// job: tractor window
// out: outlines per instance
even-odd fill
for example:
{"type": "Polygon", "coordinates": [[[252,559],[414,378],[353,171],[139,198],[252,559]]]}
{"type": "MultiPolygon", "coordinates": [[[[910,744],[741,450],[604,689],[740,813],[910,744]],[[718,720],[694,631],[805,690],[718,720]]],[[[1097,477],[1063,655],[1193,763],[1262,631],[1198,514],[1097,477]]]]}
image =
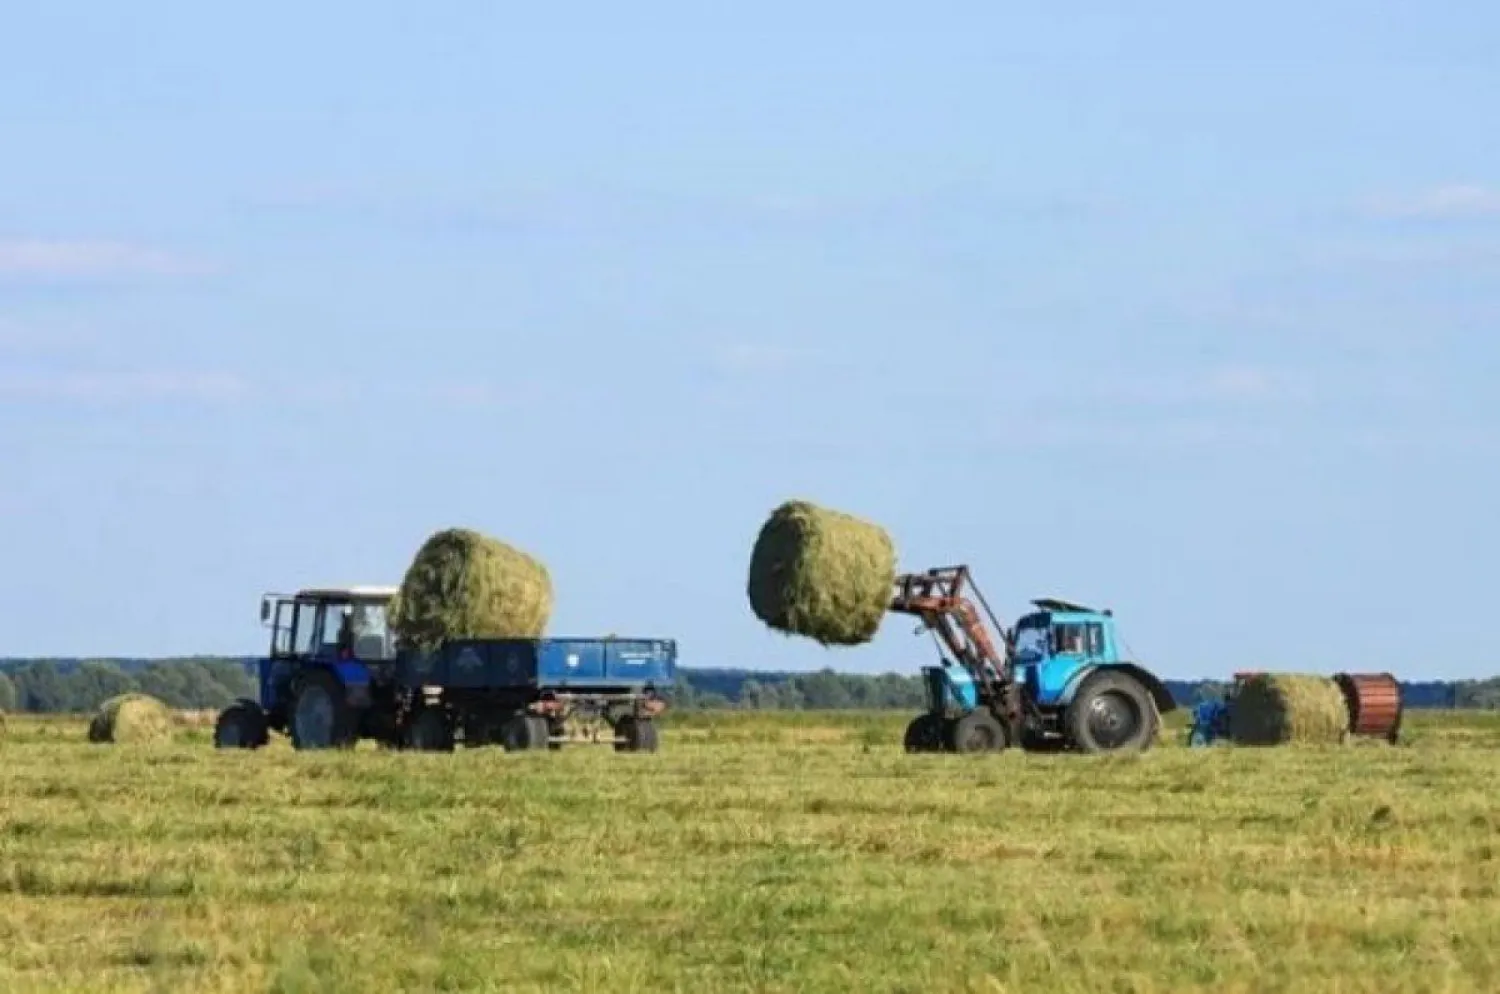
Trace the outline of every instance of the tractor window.
{"type": "Polygon", "coordinates": [[[309,655],[313,652],[316,633],[315,625],[317,605],[312,603],[296,603],[295,608],[295,625],[293,633],[293,652],[298,655],[309,655]]]}
{"type": "Polygon", "coordinates": [[[356,638],[367,637],[375,637],[384,638],[387,634],[387,612],[385,604],[375,603],[361,603],[353,606],[353,627],[356,638]]]}
{"type": "Polygon", "coordinates": [[[1054,627],[1054,652],[1061,654],[1081,654],[1084,650],[1084,626],[1079,624],[1061,624],[1054,627]]]}
{"type": "Polygon", "coordinates": [[[324,647],[337,647],[343,616],[343,611],[349,607],[345,604],[330,603],[326,605],[321,638],[321,642],[324,647]]]}
{"type": "Polygon", "coordinates": [[[1092,656],[1099,656],[1104,654],[1103,626],[1098,623],[1091,623],[1086,626],[1087,638],[1087,653],[1092,656]]]}
{"type": "Polygon", "coordinates": [[[292,646],[292,634],[291,630],[293,610],[292,605],[286,601],[278,601],[275,606],[273,616],[272,657],[278,657],[290,654],[292,646]]]}
{"type": "Polygon", "coordinates": [[[1044,627],[1019,628],[1016,633],[1014,645],[1014,652],[1017,658],[1026,660],[1039,659],[1047,654],[1048,646],[1048,630],[1044,627]]]}

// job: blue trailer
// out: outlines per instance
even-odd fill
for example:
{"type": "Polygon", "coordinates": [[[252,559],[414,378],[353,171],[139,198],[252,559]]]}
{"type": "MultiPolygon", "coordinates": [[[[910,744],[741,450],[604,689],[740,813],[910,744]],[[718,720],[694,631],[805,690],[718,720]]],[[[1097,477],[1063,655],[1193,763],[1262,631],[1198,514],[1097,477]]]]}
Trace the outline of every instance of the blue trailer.
{"type": "Polygon", "coordinates": [[[386,620],[395,589],[389,586],[305,589],[293,595],[267,594],[260,613],[272,634],[269,654],[257,661],[259,701],[238,700],[219,714],[214,741],[219,748],[256,748],[267,744],[271,731],[287,734],[296,749],[347,748],[366,738],[392,748],[450,751],[461,741],[466,747],[498,743],[508,750],[558,748],[571,741],[614,745],[618,751],[655,751],[659,743],[655,719],[666,707],[665,697],[675,681],[676,643],[662,638],[455,639],[427,653],[398,646],[386,620]]]}

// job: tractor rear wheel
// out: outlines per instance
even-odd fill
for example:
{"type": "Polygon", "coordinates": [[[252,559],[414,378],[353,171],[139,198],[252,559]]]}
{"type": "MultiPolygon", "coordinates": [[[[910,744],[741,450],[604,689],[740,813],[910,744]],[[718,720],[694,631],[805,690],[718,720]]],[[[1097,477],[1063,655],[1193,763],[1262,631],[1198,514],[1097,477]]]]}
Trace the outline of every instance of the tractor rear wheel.
{"type": "Polygon", "coordinates": [[[1122,672],[1105,670],[1088,677],[1068,708],[1065,722],[1073,746],[1086,753],[1146,751],[1156,736],[1157,714],[1154,702],[1146,688],[1136,679],[1122,672]]]}
{"type": "Polygon", "coordinates": [[[413,718],[406,732],[406,741],[408,748],[419,751],[435,751],[452,752],[455,747],[455,739],[454,730],[447,716],[442,710],[432,707],[423,707],[413,718]]]}
{"type": "Polygon", "coordinates": [[[945,751],[944,720],[942,716],[931,712],[926,712],[915,717],[907,727],[904,740],[904,748],[908,753],[931,752],[945,751]]]}
{"type": "Polygon", "coordinates": [[[347,748],[354,744],[353,716],[345,697],[341,683],[331,672],[323,669],[312,669],[305,673],[298,682],[289,723],[292,742],[295,749],[347,748]]]}
{"type": "Polygon", "coordinates": [[[246,701],[237,701],[222,710],[217,719],[214,734],[214,747],[222,749],[236,748],[243,749],[253,749],[265,746],[269,738],[267,720],[264,712],[257,703],[246,701]]]}
{"type": "Polygon", "coordinates": [[[1008,737],[1004,728],[998,719],[986,709],[981,708],[965,714],[954,723],[951,735],[952,750],[961,753],[971,753],[1003,750],[1008,744],[1008,737]]]}

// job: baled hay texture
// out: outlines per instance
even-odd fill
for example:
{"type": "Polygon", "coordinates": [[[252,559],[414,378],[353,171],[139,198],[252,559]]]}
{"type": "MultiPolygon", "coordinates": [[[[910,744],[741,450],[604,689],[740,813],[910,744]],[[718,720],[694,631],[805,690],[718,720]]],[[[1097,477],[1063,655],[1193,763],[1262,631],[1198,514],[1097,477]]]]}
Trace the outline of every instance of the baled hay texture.
{"type": "Polygon", "coordinates": [[[1330,678],[1314,675],[1290,674],[1259,674],[1242,681],[1231,711],[1231,739],[1240,745],[1272,745],[1290,743],[1323,744],[1342,742],[1349,725],[1349,714],[1343,693],[1337,683],[1330,678]]]}
{"type": "Polygon", "coordinates": [[[752,611],[764,624],[786,633],[809,637],[826,646],[863,644],[875,636],[890,603],[896,571],[896,550],[887,532],[873,523],[801,500],[791,500],[776,508],[762,526],[752,551],[747,588],[752,611]]]}
{"type": "Polygon", "coordinates": [[[123,744],[161,741],[170,737],[172,732],[172,716],[165,704],[154,697],[136,693],[127,693],[107,700],[102,704],[89,725],[88,736],[90,742],[123,744]]]}
{"type": "Polygon", "coordinates": [[[550,574],[542,563],[516,548],[472,530],[455,528],[436,532],[421,546],[405,575],[391,613],[391,624],[403,645],[429,652],[447,639],[484,638],[534,638],[543,635],[552,613],[554,596],[550,574]]]}

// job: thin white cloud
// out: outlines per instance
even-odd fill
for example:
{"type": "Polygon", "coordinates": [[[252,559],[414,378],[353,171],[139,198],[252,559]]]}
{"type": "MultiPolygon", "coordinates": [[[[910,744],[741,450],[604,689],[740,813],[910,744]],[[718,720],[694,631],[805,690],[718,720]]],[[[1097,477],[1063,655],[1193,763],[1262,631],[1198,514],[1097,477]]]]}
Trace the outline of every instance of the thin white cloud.
{"type": "Polygon", "coordinates": [[[1382,218],[1416,220],[1461,220],[1494,217],[1500,217],[1500,188],[1474,183],[1443,185],[1408,197],[1374,199],[1366,205],[1367,212],[1382,218]]]}
{"type": "Polygon", "coordinates": [[[22,240],[0,240],[0,275],[40,278],[102,278],[128,276],[172,276],[200,274],[208,269],[203,263],[147,246],[113,241],[22,240]]]}

